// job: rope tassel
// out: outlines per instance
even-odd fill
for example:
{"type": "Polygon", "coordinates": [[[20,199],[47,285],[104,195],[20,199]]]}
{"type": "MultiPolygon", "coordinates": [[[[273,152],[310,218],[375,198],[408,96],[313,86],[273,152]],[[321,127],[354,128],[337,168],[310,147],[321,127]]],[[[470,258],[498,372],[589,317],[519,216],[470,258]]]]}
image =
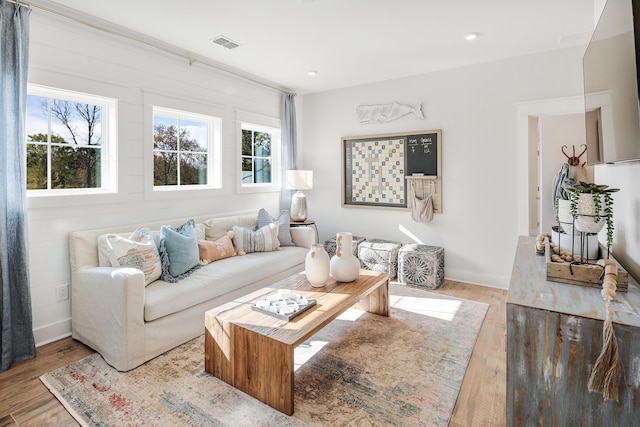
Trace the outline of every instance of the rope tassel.
{"type": "Polygon", "coordinates": [[[594,366],[589,380],[588,387],[589,391],[593,391],[601,393],[605,400],[619,400],[619,390],[620,364],[618,352],[618,345],[612,323],[613,311],[611,300],[607,300],[606,304],[607,308],[607,315],[603,327],[603,348],[594,366]]]}
{"type": "Polygon", "coordinates": [[[620,371],[621,367],[618,352],[618,345],[613,326],[613,307],[612,302],[615,298],[615,294],[617,278],[617,266],[610,267],[611,260],[606,261],[600,260],[597,264],[603,264],[606,272],[601,293],[606,302],[606,318],[603,324],[603,346],[601,352],[594,365],[588,384],[589,391],[600,392],[605,400],[612,400],[619,401],[619,385],[620,371]]]}

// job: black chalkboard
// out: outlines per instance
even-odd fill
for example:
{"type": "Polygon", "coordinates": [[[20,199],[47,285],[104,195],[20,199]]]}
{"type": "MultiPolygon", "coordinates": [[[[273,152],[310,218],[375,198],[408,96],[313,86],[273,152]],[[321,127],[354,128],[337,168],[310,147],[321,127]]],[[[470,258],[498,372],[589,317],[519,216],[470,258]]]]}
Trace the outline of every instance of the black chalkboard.
{"type": "Polygon", "coordinates": [[[415,173],[421,173],[427,176],[438,176],[438,133],[425,133],[427,134],[411,135],[407,135],[406,158],[406,175],[410,176],[415,173]]]}

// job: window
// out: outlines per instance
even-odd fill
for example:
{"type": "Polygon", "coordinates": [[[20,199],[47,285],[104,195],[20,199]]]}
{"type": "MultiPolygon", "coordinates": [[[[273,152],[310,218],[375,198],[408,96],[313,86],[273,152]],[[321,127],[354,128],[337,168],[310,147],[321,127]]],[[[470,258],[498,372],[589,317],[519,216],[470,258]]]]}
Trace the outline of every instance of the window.
{"type": "Polygon", "coordinates": [[[242,139],[241,137],[242,187],[248,186],[271,185],[277,182],[277,177],[273,174],[276,169],[274,164],[275,154],[280,142],[280,129],[262,126],[242,122],[241,127],[242,139]]]}
{"type": "Polygon", "coordinates": [[[153,176],[154,188],[199,187],[212,187],[216,181],[213,177],[212,165],[213,163],[214,135],[219,127],[219,119],[202,115],[155,107],[153,111],[153,176]]]}
{"type": "Polygon", "coordinates": [[[26,127],[27,131],[26,154],[27,189],[32,193],[43,192],[65,194],[81,192],[91,192],[116,191],[115,168],[115,160],[110,163],[110,151],[115,153],[115,132],[110,132],[109,124],[115,122],[116,101],[108,98],[37,86],[28,86],[26,127]]]}

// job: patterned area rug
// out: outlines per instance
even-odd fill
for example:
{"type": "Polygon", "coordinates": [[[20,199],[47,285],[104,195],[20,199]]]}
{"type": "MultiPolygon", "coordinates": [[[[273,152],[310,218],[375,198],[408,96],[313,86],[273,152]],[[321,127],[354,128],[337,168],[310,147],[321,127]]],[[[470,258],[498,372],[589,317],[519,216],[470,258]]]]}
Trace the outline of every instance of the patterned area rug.
{"type": "Polygon", "coordinates": [[[447,426],[476,340],[488,308],[486,304],[456,299],[419,289],[390,285],[391,317],[387,318],[351,309],[296,349],[295,396],[295,412],[290,418],[203,371],[203,340],[202,336],[164,354],[129,372],[122,373],[110,368],[98,353],[44,375],[40,379],[82,426],[333,426],[342,425],[365,426],[447,426]]]}

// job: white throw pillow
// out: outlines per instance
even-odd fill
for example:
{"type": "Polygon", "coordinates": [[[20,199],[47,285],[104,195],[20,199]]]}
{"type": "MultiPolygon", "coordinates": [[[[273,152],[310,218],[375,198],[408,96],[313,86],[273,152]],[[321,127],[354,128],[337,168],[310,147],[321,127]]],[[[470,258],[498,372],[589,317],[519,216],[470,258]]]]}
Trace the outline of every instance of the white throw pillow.
{"type": "Polygon", "coordinates": [[[112,266],[129,267],[136,268],[144,272],[145,279],[145,286],[160,278],[162,271],[159,253],[151,232],[147,227],[138,228],[129,238],[122,237],[115,234],[108,234],[105,236],[109,258],[112,266]]]}
{"type": "Polygon", "coordinates": [[[281,246],[295,246],[292,240],[290,229],[290,213],[286,210],[282,210],[278,218],[271,217],[271,215],[263,208],[259,210],[258,216],[257,227],[260,228],[270,223],[276,223],[278,226],[278,239],[281,246]]]}
{"type": "Polygon", "coordinates": [[[278,233],[278,225],[271,223],[255,231],[243,227],[233,226],[233,243],[236,251],[241,255],[253,252],[264,252],[277,250],[281,246],[277,237],[278,233]]]}

